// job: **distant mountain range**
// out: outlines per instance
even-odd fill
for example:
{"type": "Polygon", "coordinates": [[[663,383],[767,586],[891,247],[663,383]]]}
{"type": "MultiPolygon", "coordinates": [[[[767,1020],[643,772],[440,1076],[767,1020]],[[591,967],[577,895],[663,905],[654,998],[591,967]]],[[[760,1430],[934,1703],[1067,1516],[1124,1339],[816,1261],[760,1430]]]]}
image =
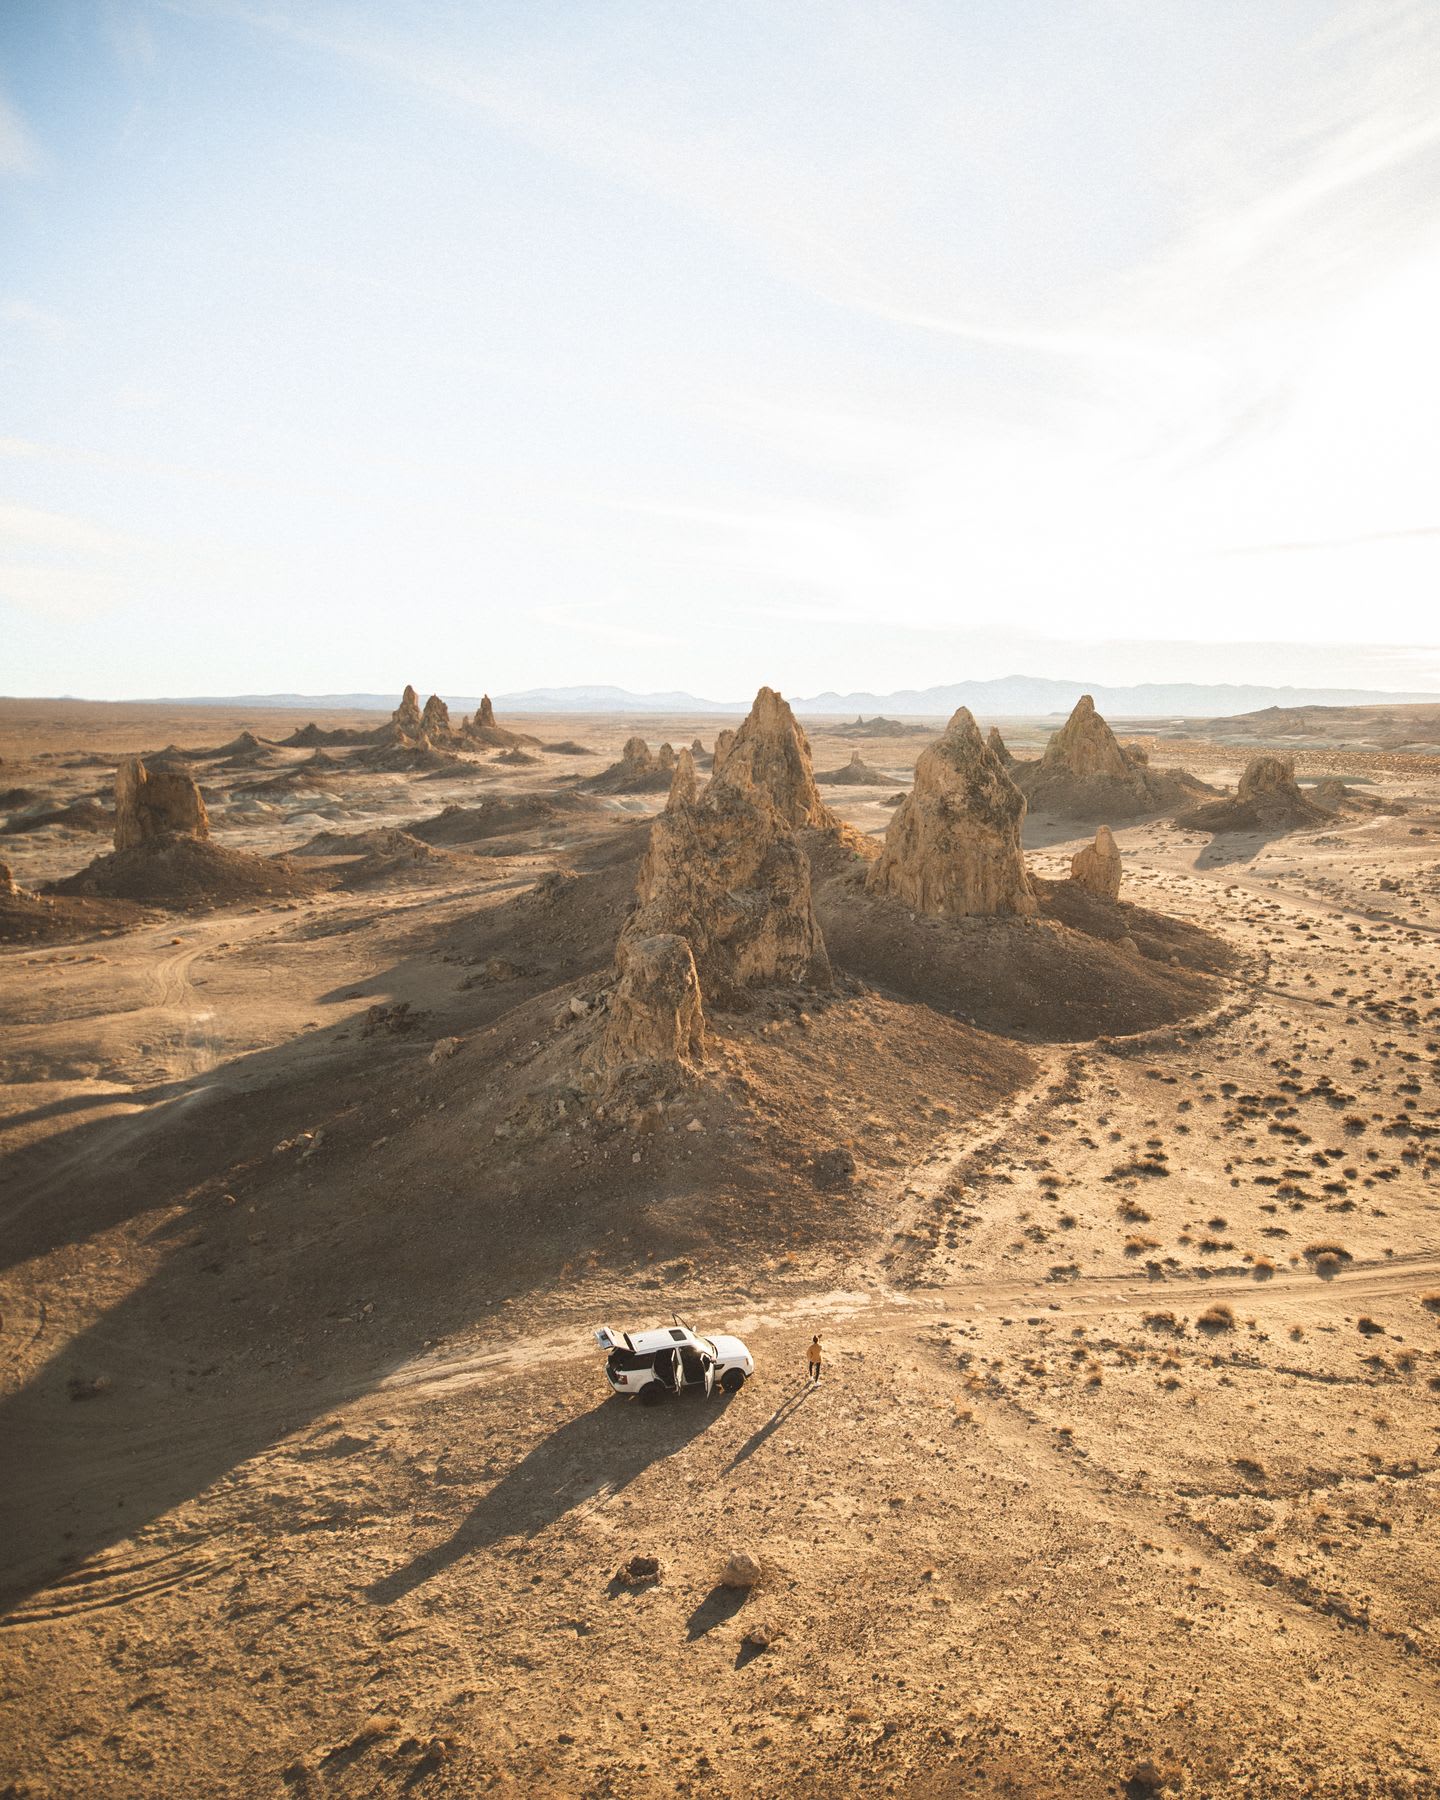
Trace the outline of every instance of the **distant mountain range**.
{"type": "MultiPolygon", "coordinates": [[[[1068,713],[1083,692],[1091,694],[1100,713],[1114,719],[1217,719],[1270,707],[1386,705],[1440,701],[1440,694],[1187,683],[1114,686],[1018,675],[887,693],[831,691],[808,697],[789,696],[793,708],[802,715],[948,717],[961,705],[984,717],[1044,718],[1068,713]]],[[[518,713],[693,714],[744,714],[751,699],[716,701],[677,691],[637,694],[616,686],[541,687],[493,696],[497,709],[518,713]]],[[[152,704],[248,706],[306,710],[394,710],[396,694],[349,693],[316,695],[270,694],[166,698],[152,704]]],[[[442,696],[455,714],[474,711],[480,696],[442,696]]]]}

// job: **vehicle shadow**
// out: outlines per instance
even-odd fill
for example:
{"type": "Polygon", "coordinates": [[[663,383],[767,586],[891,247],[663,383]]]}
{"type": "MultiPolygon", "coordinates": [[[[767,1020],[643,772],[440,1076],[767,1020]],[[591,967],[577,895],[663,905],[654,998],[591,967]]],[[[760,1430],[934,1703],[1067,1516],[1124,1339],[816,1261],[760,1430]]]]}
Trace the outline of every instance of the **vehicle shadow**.
{"type": "Polygon", "coordinates": [[[609,1399],[550,1433],[478,1501],[448,1539],[431,1547],[364,1590],[374,1605],[391,1605],[470,1554],[509,1537],[532,1538],[569,1515],[583,1513],[605,1503],[656,1462],[674,1454],[703,1432],[726,1409],[718,1397],[708,1402],[698,1396],[683,1398],[656,1409],[609,1399]]]}
{"type": "Polygon", "coordinates": [[[723,1472],[729,1474],[752,1455],[787,1422],[795,1416],[814,1386],[808,1378],[802,1377],[800,1387],[788,1395],[770,1416],[735,1453],[723,1472]]]}

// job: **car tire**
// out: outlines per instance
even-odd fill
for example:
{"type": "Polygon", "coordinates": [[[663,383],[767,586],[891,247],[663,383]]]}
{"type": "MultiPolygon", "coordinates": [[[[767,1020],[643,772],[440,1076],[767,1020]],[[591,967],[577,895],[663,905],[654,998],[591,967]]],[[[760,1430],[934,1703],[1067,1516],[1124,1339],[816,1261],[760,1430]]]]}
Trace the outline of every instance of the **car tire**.
{"type": "Polygon", "coordinates": [[[743,1370],[737,1369],[730,1369],[721,1378],[720,1385],[723,1392],[730,1394],[738,1393],[745,1383],[746,1376],[743,1370]]]}
{"type": "Polygon", "coordinates": [[[665,1397],[664,1389],[658,1381],[651,1381],[639,1389],[638,1394],[641,1405],[654,1406],[662,1403],[665,1397]]]}

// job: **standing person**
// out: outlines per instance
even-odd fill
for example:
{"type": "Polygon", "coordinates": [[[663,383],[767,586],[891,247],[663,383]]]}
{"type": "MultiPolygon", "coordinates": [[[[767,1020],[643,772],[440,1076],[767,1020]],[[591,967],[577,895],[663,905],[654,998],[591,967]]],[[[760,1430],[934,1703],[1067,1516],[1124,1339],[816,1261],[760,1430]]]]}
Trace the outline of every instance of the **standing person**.
{"type": "Polygon", "coordinates": [[[812,1338],[807,1351],[807,1366],[811,1385],[818,1385],[821,1379],[822,1357],[822,1347],[820,1338],[817,1333],[812,1338]]]}

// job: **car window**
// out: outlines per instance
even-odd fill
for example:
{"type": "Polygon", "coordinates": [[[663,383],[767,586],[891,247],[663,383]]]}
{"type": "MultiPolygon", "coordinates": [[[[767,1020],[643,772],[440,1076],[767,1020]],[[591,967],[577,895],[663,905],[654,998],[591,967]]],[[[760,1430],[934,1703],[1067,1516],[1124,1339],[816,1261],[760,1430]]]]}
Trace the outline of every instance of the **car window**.
{"type": "Polygon", "coordinates": [[[713,1340],[705,1339],[700,1339],[701,1343],[709,1352],[713,1359],[719,1360],[718,1348],[713,1340]]]}
{"type": "Polygon", "coordinates": [[[669,1334],[676,1342],[686,1342],[688,1334],[683,1330],[675,1328],[670,1328],[669,1334]]]}

